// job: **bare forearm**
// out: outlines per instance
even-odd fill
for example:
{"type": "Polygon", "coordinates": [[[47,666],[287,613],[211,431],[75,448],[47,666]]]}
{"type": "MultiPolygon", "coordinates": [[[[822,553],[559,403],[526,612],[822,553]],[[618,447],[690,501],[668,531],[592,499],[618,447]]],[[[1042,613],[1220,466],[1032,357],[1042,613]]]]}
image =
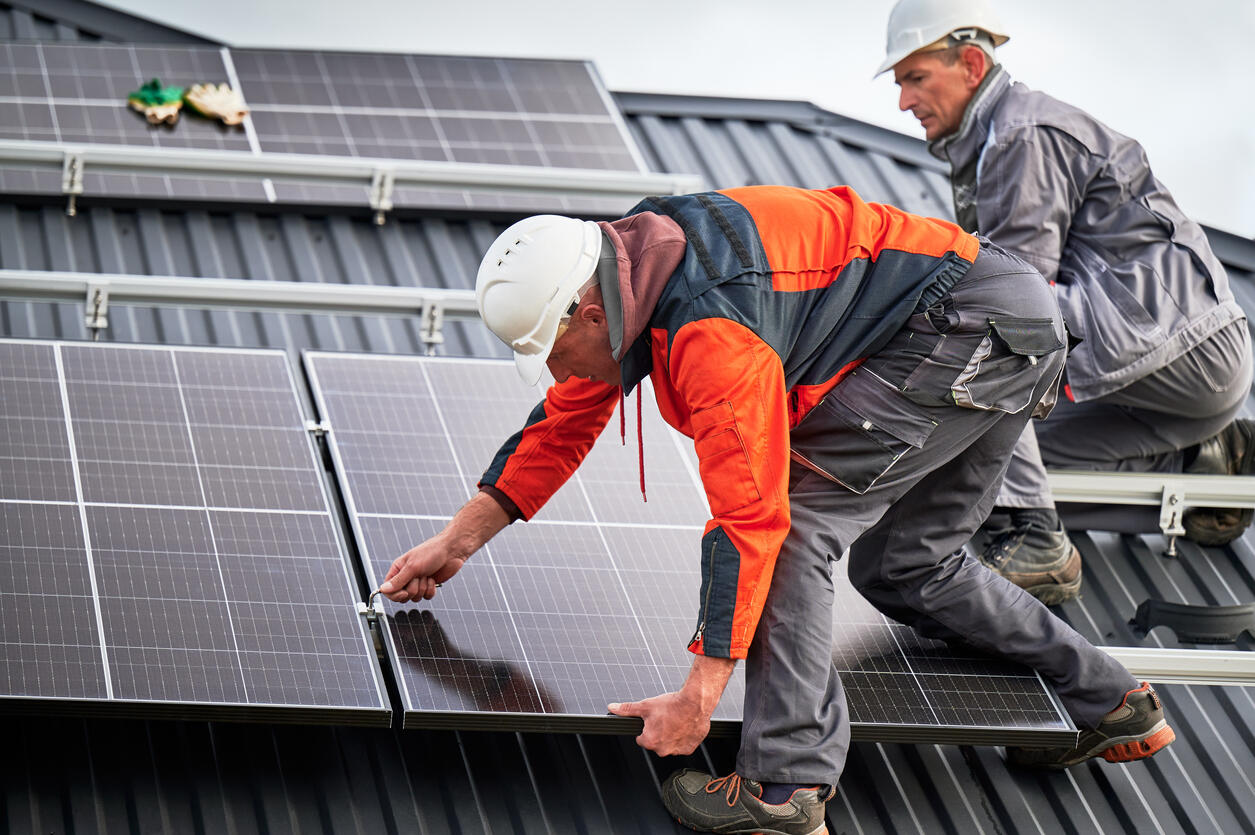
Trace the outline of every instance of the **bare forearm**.
{"type": "Polygon", "coordinates": [[[438,536],[443,539],[448,550],[451,554],[465,559],[475,552],[511,522],[511,518],[498,502],[485,492],[478,492],[458,511],[442,532],[438,536]]]}
{"type": "Polygon", "coordinates": [[[695,656],[688,676],[680,692],[684,698],[694,700],[704,715],[711,716],[735,668],[736,659],[701,656],[695,656]]]}

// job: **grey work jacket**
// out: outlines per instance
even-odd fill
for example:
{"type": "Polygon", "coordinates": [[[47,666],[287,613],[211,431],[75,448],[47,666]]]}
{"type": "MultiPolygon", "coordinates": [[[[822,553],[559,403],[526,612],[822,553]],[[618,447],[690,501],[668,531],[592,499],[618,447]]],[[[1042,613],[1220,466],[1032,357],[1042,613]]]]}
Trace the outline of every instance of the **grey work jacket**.
{"type": "Polygon", "coordinates": [[[1120,389],[1172,362],[1216,331],[1245,315],[1232,296],[1224,269],[1213,254],[1200,226],[1185,216],[1166,189],[1154,178],[1142,147],[1080,110],[1011,80],[1002,67],[995,67],[969,104],[958,132],[929,144],[931,153],[950,164],[957,220],[967,231],[980,232],[1035,266],[1053,284],[1069,332],[1083,341],[1070,353],[1065,371],[1070,396],[1077,401],[1090,400],[1120,389]]]}

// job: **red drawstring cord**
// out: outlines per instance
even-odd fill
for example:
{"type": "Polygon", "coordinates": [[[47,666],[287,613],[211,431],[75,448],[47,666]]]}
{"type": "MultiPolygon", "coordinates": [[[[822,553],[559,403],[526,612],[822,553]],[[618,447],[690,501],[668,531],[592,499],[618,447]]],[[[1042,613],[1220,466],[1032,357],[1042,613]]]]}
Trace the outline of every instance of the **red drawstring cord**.
{"type": "MultiPolygon", "coordinates": [[[[645,483],[644,465],[642,403],[641,391],[638,387],[636,400],[637,416],[638,464],[641,490],[643,502],[647,502],[645,483]]],[[[620,425],[621,443],[626,447],[626,408],[625,391],[621,386],[620,391],[620,425]]]]}
{"type": "Polygon", "coordinates": [[[626,446],[626,422],[625,413],[626,409],[625,402],[625,391],[621,386],[620,391],[620,423],[621,445],[626,446]]]}
{"type": "Polygon", "coordinates": [[[638,433],[638,460],[640,480],[640,487],[643,502],[647,502],[644,467],[642,401],[642,389],[638,387],[636,401],[637,409],[638,433]]]}

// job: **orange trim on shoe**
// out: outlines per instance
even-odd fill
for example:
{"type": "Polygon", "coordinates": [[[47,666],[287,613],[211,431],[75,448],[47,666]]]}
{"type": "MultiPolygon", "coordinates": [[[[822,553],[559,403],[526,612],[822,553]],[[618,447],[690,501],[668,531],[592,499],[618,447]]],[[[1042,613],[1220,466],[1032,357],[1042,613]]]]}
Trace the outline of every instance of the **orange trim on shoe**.
{"type": "MultiPolygon", "coordinates": [[[[1125,707],[1130,696],[1137,693],[1150,691],[1153,693],[1149,682],[1143,681],[1139,687],[1126,692],[1121,702],[1110,712],[1114,712],[1125,707]]],[[[1161,706],[1158,699],[1157,694],[1154,694],[1154,702],[1157,709],[1161,706]]]]}
{"type": "Polygon", "coordinates": [[[1166,726],[1145,739],[1113,745],[1105,750],[1102,754],[1103,759],[1109,762],[1117,763],[1134,761],[1151,756],[1175,740],[1175,734],[1171,727],[1166,726]]]}

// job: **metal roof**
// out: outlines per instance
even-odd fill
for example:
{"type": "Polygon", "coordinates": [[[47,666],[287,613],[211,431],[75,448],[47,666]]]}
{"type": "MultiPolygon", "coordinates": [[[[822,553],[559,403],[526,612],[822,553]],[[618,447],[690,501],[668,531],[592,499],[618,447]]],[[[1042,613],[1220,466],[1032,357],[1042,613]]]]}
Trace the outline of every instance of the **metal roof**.
{"type": "Polygon", "coordinates": [[[3,0],[0,4],[0,40],[79,41],[114,41],[134,43],[213,44],[213,40],[85,0],[3,0]]]}
{"type": "MultiPolygon", "coordinates": [[[[0,828],[11,831],[372,832],[678,832],[656,801],[658,779],[683,764],[729,771],[735,754],[731,742],[713,739],[693,757],[662,761],[618,736],[488,733],[4,717],[0,721],[7,756],[0,758],[0,828]]],[[[1238,688],[1161,686],[1179,741],[1150,761],[1122,767],[1095,761],[1058,775],[1011,771],[994,748],[856,743],[829,817],[830,832],[1255,832],[1255,690],[1238,688]]],[[[377,228],[366,211],[317,212],[246,206],[219,208],[84,200],[78,218],[67,218],[60,205],[0,199],[0,268],[469,288],[482,251],[504,225],[502,219],[460,215],[395,217],[377,228]]],[[[949,187],[943,170],[918,141],[802,104],[618,93],[628,124],[655,171],[702,174],[712,188],[770,182],[814,186],[849,183],[865,197],[937,216],[950,217],[949,187]]],[[[1255,600],[1255,534],[1224,549],[1207,549],[1181,542],[1179,558],[1164,559],[1162,536],[1078,533],[1088,572],[1083,597],[1060,612],[1095,643],[1177,646],[1162,629],[1143,640],[1126,625],[1133,608],[1147,596],[1197,603],[1234,603],[1255,600]]],[[[132,308],[112,308],[107,340],[411,353],[424,350],[418,319],[132,308]]],[[[82,304],[0,302],[0,336],[86,338],[82,304]]],[[[1255,242],[1208,230],[1244,308],[1255,315],[1255,242]]],[[[500,357],[504,350],[478,323],[449,323],[443,353],[500,357]]],[[[39,8],[64,15],[53,22],[59,34],[87,31],[93,3],[44,0],[39,8]]]]}

